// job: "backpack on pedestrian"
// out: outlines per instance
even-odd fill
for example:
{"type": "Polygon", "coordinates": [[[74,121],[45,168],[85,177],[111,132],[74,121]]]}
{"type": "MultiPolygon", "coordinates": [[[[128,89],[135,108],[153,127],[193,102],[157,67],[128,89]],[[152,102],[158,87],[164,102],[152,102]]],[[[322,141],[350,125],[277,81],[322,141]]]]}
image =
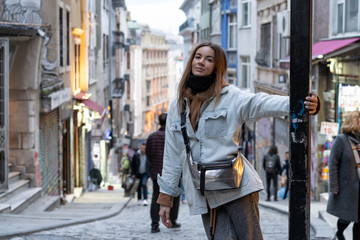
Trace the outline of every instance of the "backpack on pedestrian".
{"type": "Polygon", "coordinates": [[[267,174],[268,173],[272,174],[276,173],[276,166],[277,156],[276,154],[270,155],[268,154],[266,158],[266,164],[265,162],[266,169],[265,169],[267,174]]]}
{"type": "Polygon", "coordinates": [[[122,160],[122,169],[125,170],[129,170],[130,166],[130,161],[128,157],[124,157],[122,160]]]}

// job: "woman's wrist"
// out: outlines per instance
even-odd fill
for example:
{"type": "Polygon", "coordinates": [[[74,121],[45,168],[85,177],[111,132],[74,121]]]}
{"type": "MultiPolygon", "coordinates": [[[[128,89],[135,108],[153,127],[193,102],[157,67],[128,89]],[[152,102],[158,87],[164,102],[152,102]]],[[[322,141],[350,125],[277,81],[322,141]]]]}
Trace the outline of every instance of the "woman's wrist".
{"type": "Polygon", "coordinates": [[[160,191],[159,196],[157,200],[157,203],[162,206],[170,207],[170,209],[173,205],[173,196],[163,193],[161,193],[160,191]]]}

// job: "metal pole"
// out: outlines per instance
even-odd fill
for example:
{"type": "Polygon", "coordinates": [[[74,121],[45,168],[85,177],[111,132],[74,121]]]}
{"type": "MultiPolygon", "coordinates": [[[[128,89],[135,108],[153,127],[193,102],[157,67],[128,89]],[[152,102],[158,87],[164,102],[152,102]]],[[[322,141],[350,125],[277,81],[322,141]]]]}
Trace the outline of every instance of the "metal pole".
{"type": "Polygon", "coordinates": [[[311,130],[309,115],[304,106],[305,97],[308,96],[311,88],[310,74],[311,64],[311,48],[312,44],[311,39],[312,7],[312,0],[291,0],[291,33],[290,44],[291,48],[290,53],[290,115],[291,119],[290,124],[290,185],[289,212],[289,239],[293,240],[297,239],[301,240],[310,239],[310,163],[311,155],[310,142],[311,130]]]}

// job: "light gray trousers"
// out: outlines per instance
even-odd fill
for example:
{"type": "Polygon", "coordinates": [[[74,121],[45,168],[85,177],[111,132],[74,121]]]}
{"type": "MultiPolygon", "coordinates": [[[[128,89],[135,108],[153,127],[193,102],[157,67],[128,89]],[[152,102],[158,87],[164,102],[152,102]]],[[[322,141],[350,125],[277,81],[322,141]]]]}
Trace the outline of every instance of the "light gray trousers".
{"type": "MultiPolygon", "coordinates": [[[[258,205],[259,199],[259,193],[255,192],[233,201],[225,204],[217,208],[216,213],[216,220],[214,240],[263,240],[262,231],[261,231],[258,205]]],[[[202,219],[203,223],[208,239],[210,239],[210,209],[207,214],[202,214],[202,219]]]]}

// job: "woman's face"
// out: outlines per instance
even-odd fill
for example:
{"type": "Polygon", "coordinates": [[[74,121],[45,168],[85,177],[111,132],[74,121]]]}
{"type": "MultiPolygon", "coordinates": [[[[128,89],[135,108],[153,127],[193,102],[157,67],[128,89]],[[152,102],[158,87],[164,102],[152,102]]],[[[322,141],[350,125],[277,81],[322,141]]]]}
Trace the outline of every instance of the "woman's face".
{"type": "Polygon", "coordinates": [[[215,64],[214,57],[215,59],[215,54],[214,50],[210,47],[206,46],[199,48],[196,52],[194,57],[192,61],[192,71],[193,75],[198,76],[208,76],[212,74],[215,68],[215,64]]]}

